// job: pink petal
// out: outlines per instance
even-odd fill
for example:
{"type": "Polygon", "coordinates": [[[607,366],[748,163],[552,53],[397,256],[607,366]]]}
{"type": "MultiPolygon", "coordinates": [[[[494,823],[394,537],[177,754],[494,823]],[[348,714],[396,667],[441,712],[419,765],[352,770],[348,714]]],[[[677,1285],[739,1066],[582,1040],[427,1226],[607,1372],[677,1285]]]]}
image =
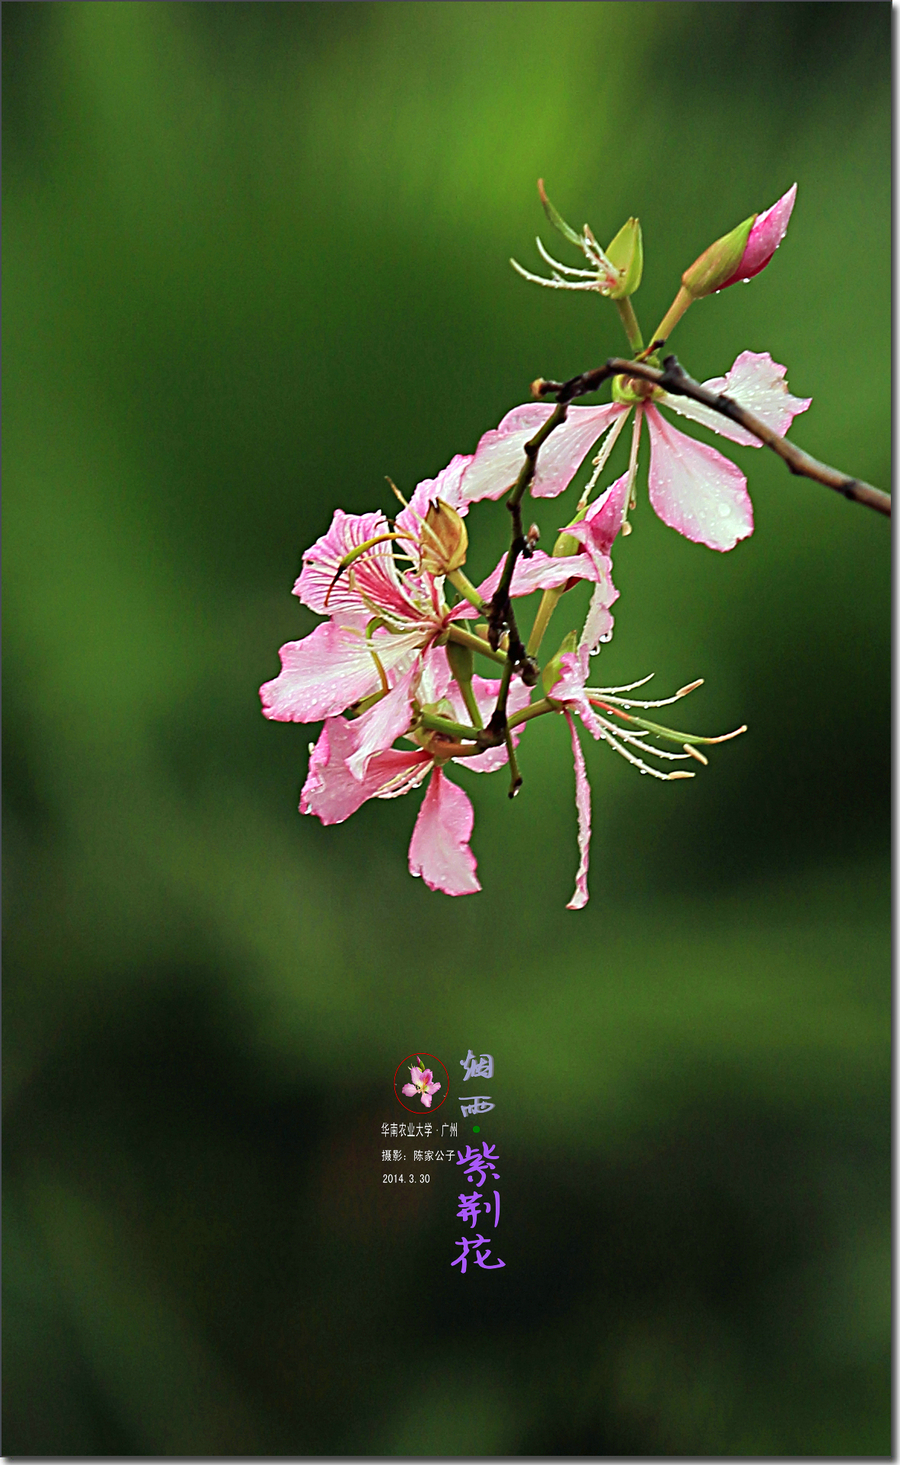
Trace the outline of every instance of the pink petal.
{"type": "Polygon", "coordinates": [[[462,481],[466,471],[473,458],[472,454],[463,455],[457,454],[435,479],[426,479],[418,484],[407,507],[396,516],[396,525],[399,530],[407,532],[416,542],[420,536],[422,523],[430,507],[438,498],[463,515],[467,514],[468,503],[464,500],[461,489],[462,481]]]}
{"type": "MultiPolygon", "coordinates": [[[[807,410],[813,400],[794,397],[787,388],[785,367],[775,363],[769,353],[741,352],[725,376],[710,379],[701,384],[709,391],[730,396],[740,405],[760,418],[767,426],[782,436],[787,433],[795,416],[807,410]]],[[[740,444],[758,447],[762,445],[759,439],[738,425],[707,407],[680,396],[665,394],[658,402],[683,416],[701,423],[721,435],[740,444]]]]}
{"type": "MultiPolygon", "coordinates": [[[[484,679],[476,675],[472,679],[472,688],[484,725],[488,723],[496,705],[500,684],[498,679],[484,679]]],[[[507,761],[507,750],[505,744],[489,749],[479,756],[465,759],[466,766],[476,772],[491,772],[503,766],[507,761]]],[[[530,690],[517,677],[511,685],[507,702],[507,711],[510,715],[523,709],[531,700],[530,690]]],[[[465,723],[469,723],[469,716],[458,687],[455,682],[448,694],[456,718],[465,723]]],[[[512,730],[513,745],[517,745],[524,727],[517,727],[512,730]]]]}
{"type": "Polygon", "coordinates": [[[414,1084],[408,1083],[403,1086],[401,1092],[405,1095],[411,1097],[415,1096],[418,1092],[414,1084]]]}
{"type": "Polygon", "coordinates": [[[426,1108],[430,1108],[432,1103],[432,1098],[430,1093],[426,1092],[422,1092],[420,1095],[421,1102],[426,1108]]]}
{"type": "Polygon", "coordinates": [[[303,569],[292,590],[303,603],[319,613],[334,615],[342,611],[366,609],[359,593],[361,582],[370,596],[380,606],[386,595],[393,600],[398,590],[398,579],[393,557],[391,540],[372,547],[352,565],[353,576],[346,570],[335,580],[340,561],[351,551],[366,541],[388,532],[390,527],[383,514],[377,511],[361,515],[350,515],[336,509],[330,528],[303,556],[303,569]]]}
{"type": "Polygon", "coordinates": [[[562,654],[560,659],[561,675],[549,693],[553,700],[561,703],[577,712],[583,723],[595,739],[602,737],[602,728],[597,716],[591,707],[584,690],[589,670],[589,652],[587,644],[581,644],[576,652],[562,654]]]}
{"type": "Polygon", "coordinates": [[[754,277],[768,264],[786,232],[796,196],[797,188],[796,182],[776,203],[757,217],[753,225],[737,269],[720,288],[754,277]]]}
{"type": "Polygon", "coordinates": [[[345,761],[353,754],[355,747],[353,724],[342,718],[336,717],[327,721],[311,754],[308,775],[301,794],[300,813],[314,815],[327,825],[343,822],[370,798],[392,796],[405,792],[424,779],[433,761],[424,750],[389,750],[372,758],[362,779],[354,778],[345,761]]]}
{"type": "MultiPolygon", "coordinates": [[[[511,597],[516,598],[544,589],[558,588],[566,584],[569,579],[594,579],[591,562],[586,555],[553,557],[537,549],[529,560],[520,555],[515,564],[511,586],[511,597]]],[[[477,587],[479,595],[486,602],[491,600],[500,582],[506,557],[505,551],[496,567],[483,583],[477,587]]],[[[466,618],[478,614],[473,607],[468,607],[465,613],[453,619],[466,618]]]]}
{"type": "Polygon", "coordinates": [[[576,785],[576,804],[578,819],[578,842],[580,857],[574,893],[566,909],[575,910],[585,907],[589,897],[587,883],[591,829],[590,791],[583,754],[572,717],[568,711],[565,716],[569,726],[572,740],[576,785]]]}
{"type": "Polygon", "coordinates": [[[420,1085],[422,1078],[422,1070],[417,1067],[411,1067],[411,1076],[414,1085],[420,1085]]]}
{"type": "Polygon", "coordinates": [[[389,749],[396,739],[408,731],[411,721],[412,686],[420,668],[415,665],[401,678],[390,692],[352,724],[354,750],[347,760],[347,767],[354,778],[361,780],[364,776],[370,760],[375,754],[389,749]]]}
{"type": "MultiPolygon", "coordinates": [[[[465,473],[462,484],[462,496],[469,503],[486,498],[497,499],[514,484],[523,466],[525,445],[535,434],[555,409],[552,405],[536,403],[519,406],[505,416],[497,428],[486,432],[479,441],[473,461],[465,473]]],[[[554,497],[566,488],[589,450],[617,416],[630,409],[619,404],[612,403],[593,407],[570,407],[565,422],[556,428],[539,451],[536,472],[530,491],[533,497],[554,497]]]]}
{"type": "Polygon", "coordinates": [[[593,651],[602,643],[608,642],[612,637],[614,621],[610,608],[619,594],[608,575],[604,581],[599,579],[593,592],[588,612],[579,641],[579,646],[593,651]]]}
{"type": "Polygon", "coordinates": [[[379,690],[382,684],[372,652],[376,652],[386,675],[397,670],[416,648],[422,638],[420,631],[398,635],[376,635],[369,640],[359,630],[329,621],[320,625],[304,640],[288,643],[280,648],[282,670],[279,676],[259,688],[264,715],[271,720],[310,722],[337,714],[362,698],[379,690]]]}
{"type": "Polygon", "coordinates": [[[421,1071],[419,1082],[421,1083],[427,1088],[433,1078],[433,1071],[426,1068],[421,1071]]]}
{"type": "Polygon", "coordinates": [[[583,520],[565,527],[563,531],[572,535],[589,550],[593,550],[608,556],[613,543],[621,528],[627,505],[629,490],[629,476],[627,472],[611,484],[601,497],[589,508],[583,520]]]}
{"type": "Polygon", "coordinates": [[[409,853],[410,874],[422,877],[429,889],[456,896],[479,891],[481,887],[474,873],[477,862],[468,847],[474,820],[472,805],[464,791],[445,777],[440,768],[435,767],[414,828],[409,853]]]}
{"type": "Polygon", "coordinates": [[[432,1094],[438,1091],[441,1087],[441,1082],[429,1082],[426,1087],[428,1094],[432,1094]]]}
{"type": "Polygon", "coordinates": [[[425,652],[419,663],[419,676],[417,692],[417,699],[421,705],[435,703],[445,696],[452,683],[452,676],[444,647],[430,646],[425,652]]]}
{"type": "Polygon", "coordinates": [[[651,441],[651,455],[649,473],[649,493],[651,504],[663,522],[690,539],[721,551],[729,550],[753,531],[752,505],[746,490],[746,478],[736,467],[715,450],[684,435],[665,421],[655,407],[648,405],[645,409],[651,441]]]}

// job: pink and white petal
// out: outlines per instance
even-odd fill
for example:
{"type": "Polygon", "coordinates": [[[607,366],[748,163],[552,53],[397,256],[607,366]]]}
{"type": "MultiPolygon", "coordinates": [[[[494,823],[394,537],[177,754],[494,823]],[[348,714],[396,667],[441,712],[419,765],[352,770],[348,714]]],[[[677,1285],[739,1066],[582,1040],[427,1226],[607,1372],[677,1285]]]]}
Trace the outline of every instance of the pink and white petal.
{"type": "Polygon", "coordinates": [[[433,479],[425,479],[417,485],[407,507],[396,516],[396,527],[417,541],[421,533],[421,526],[430,506],[439,498],[464,516],[468,509],[468,504],[462,495],[461,486],[466,470],[473,459],[473,454],[457,454],[445,468],[433,479]]]}
{"type": "Polygon", "coordinates": [[[408,1083],[403,1085],[401,1091],[405,1096],[414,1097],[418,1091],[413,1083],[408,1083]]]}
{"type": "MultiPolygon", "coordinates": [[[[498,679],[484,679],[477,675],[472,678],[472,688],[484,725],[488,723],[496,705],[500,683],[498,679]]],[[[465,766],[476,772],[493,772],[507,763],[507,750],[504,743],[475,757],[464,759],[465,766]]],[[[507,711],[510,715],[523,709],[531,701],[531,691],[518,678],[513,681],[508,694],[507,711]]],[[[454,683],[449,690],[448,696],[457,719],[465,723],[469,723],[469,715],[462,698],[458,685],[454,683]]],[[[524,729],[520,726],[512,730],[513,745],[517,745],[524,729]]]]}
{"type": "MultiPolygon", "coordinates": [[[[788,392],[785,367],[774,362],[769,353],[741,352],[725,376],[707,380],[702,385],[709,391],[730,396],[740,405],[756,415],[770,428],[782,436],[787,433],[795,416],[807,410],[813,399],[799,399],[788,392]]],[[[720,435],[743,445],[762,447],[760,440],[743,428],[705,406],[683,397],[667,394],[658,400],[661,404],[683,416],[701,423],[720,435]]]]}
{"type": "Polygon", "coordinates": [[[566,711],[565,716],[569,727],[572,740],[576,787],[576,804],[578,823],[579,866],[576,876],[575,891],[566,908],[572,910],[582,909],[587,903],[589,898],[587,883],[591,829],[590,789],[583,754],[571,714],[566,711]]]}
{"type": "Polygon", "coordinates": [[[746,479],[739,469],[715,450],[681,433],[665,421],[653,405],[645,407],[651,443],[651,454],[648,480],[651,505],[664,523],[689,539],[720,551],[729,550],[753,532],[752,504],[746,490],[746,479]]]}
{"type": "Polygon", "coordinates": [[[585,693],[585,686],[589,673],[589,652],[587,644],[582,643],[574,653],[566,653],[560,658],[561,676],[548,693],[551,697],[577,713],[584,725],[596,740],[603,736],[602,726],[585,693]]]}
{"type": "Polygon", "coordinates": [[[445,648],[440,646],[431,646],[426,651],[419,662],[419,678],[416,694],[418,702],[422,705],[436,703],[447,694],[453,681],[445,648]]]}
{"type": "Polygon", "coordinates": [[[601,643],[609,642],[613,633],[614,619],[610,608],[620,594],[613,585],[611,580],[608,576],[605,581],[599,579],[594,589],[583,629],[579,641],[579,647],[585,647],[589,652],[595,650],[601,643]]]}
{"type": "Polygon", "coordinates": [[[629,475],[628,471],[613,482],[595,503],[589,507],[583,520],[563,528],[561,532],[569,533],[585,546],[586,550],[608,555],[622,525],[627,507],[629,494],[629,475]]]}
{"type": "Polygon", "coordinates": [[[720,288],[754,277],[768,264],[785,235],[796,197],[797,187],[796,182],[773,206],[758,215],[752,227],[739,264],[734,273],[720,288]]]}
{"type": "Polygon", "coordinates": [[[397,635],[377,635],[369,639],[357,629],[326,621],[303,640],[284,644],[280,649],[282,668],[279,676],[260,687],[263,714],[272,721],[313,722],[342,712],[359,700],[379,690],[382,684],[374,657],[375,651],[387,677],[407,663],[422,639],[419,631],[397,635]]]}
{"type": "Polygon", "coordinates": [[[423,1107],[430,1108],[432,1103],[432,1098],[430,1093],[426,1092],[421,1092],[420,1097],[423,1107]]]}
{"type": "MultiPolygon", "coordinates": [[[[524,404],[508,413],[498,426],[483,435],[462,481],[462,496],[469,503],[486,498],[497,499],[514,484],[523,465],[525,445],[544,424],[555,409],[551,404],[524,404]]],[[[597,439],[626,408],[618,404],[611,403],[595,407],[570,407],[566,421],[556,428],[539,451],[535,476],[530,490],[533,497],[551,497],[560,494],[567,487],[584,458],[597,439]]]]}
{"type": "MultiPolygon", "coordinates": [[[[388,522],[380,511],[359,515],[349,515],[338,509],[326,534],[304,553],[302,571],[292,590],[309,608],[321,613],[333,615],[343,610],[360,610],[362,602],[345,570],[335,582],[340,562],[347,554],[369,540],[390,531],[388,522]]],[[[385,541],[366,552],[366,559],[383,561],[382,569],[390,575],[393,571],[391,541],[385,541]]]]}
{"type": "Polygon", "coordinates": [[[413,1084],[417,1086],[421,1084],[423,1072],[419,1067],[412,1067],[410,1071],[413,1084]]]}
{"type": "Polygon", "coordinates": [[[481,887],[475,875],[476,861],[468,845],[474,823],[474,814],[471,803],[464,791],[447,779],[439,767],[435,767],[413,831],[409,852],[409,867],[412,875],[423,878],[428,888],[453,896],[478,892],[481,887]]]}
{"type": "Polygon", "coordinates": [[[429,1081],[426,1086],[426,1089],[429,1094],[433,1094],[441,1088],[441,1082],[433,1082],[429,1081]]]}
{"type": "Polygon", "coordinates": [[[348,771],[347,760],[354,751],[353,724],[340,717],[328,719],[311,754],[308,773],[301,795],[300,813],[314,815],[327,825],[343,822],[370,798],[396,796],[421,782],[430,770],[432,760],[424,750],[389,750],[376,756],[371,760],[363,778],[358,780],[348,771]]]}
{"type": "MultiPolygon", "coordinates": [[[[558,588],[566,584],[569,579],[594,579],[593,568],[588,556],[582,554],[564,557],[553,557],[537,549],[529,559],[519,556],[514,567],[510,593],[514,599],[540,590],[558,588]]],[[[477,587],[478,593],[485,602],[490,602],[500,582],[506,557],[505,552],[495,568],[483,583],[477,587]]],[[[478,614],[472,606],[468,613],[472,615],[478,614]]]]}
{"type": "Polygon", "coordinates": [[[390,692],[352,724],[354,750],[347,760],[347,767],[354,778],[359,780],[363,778],[371,758],[377,753],[385,751],[410,728],[412,688],[420,669],[417,662],[404,674],[390,692]]]}

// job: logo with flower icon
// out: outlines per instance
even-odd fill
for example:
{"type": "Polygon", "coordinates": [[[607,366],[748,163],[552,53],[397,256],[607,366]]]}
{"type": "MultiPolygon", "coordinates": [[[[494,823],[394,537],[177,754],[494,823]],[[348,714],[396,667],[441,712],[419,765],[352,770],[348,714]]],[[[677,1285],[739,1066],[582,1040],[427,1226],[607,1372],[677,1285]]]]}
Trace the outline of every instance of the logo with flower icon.
{"type": "Polygon", "coordinates": [[[445,1066],[434,1054],[410,1054],[398,1065],[394,1079],[394,1089],[399,1102],[410,1112],[418,1112],[420,1105],[426,1109],[439,1108],[447,1096],[449,1080],[445,1066]],[[409,1081],[403,1082],[406,1071],[409,1075],[409,1081]],[[413,1105],[403,1101],[407,1100],[418,1101],[413,1105]],[[435,1077],[438,1069],[442,1077],[435,1077]]]}

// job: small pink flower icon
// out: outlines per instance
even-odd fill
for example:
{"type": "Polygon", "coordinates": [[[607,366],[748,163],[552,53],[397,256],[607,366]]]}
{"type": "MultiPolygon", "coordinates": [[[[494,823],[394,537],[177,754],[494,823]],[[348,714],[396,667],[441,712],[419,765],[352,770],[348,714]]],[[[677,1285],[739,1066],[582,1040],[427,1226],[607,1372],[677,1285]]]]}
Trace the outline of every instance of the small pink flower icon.
{"type": "Polygon", "coordinates": [[[433,1081],[433,1073],[431,1069],[411,1066],[410,1071],[412,1082],[403,1085],[402,1092],[406,1097],[413,1097],[418,1094],[422,1103],[426,1108],[430,1108],[432,1103],[432,1095],[438,1091],[441,1086],[440,1082],[433,1081]]]}

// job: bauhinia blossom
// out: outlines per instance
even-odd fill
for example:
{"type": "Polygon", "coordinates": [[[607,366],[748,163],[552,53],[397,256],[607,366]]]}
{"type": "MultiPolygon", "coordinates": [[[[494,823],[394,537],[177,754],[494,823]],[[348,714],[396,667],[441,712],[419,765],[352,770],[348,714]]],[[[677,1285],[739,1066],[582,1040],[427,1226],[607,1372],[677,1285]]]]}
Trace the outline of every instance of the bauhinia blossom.
{"type": "MultiPolygon", "coordinates": [[[[513,409],[467,456],[458,455],[435,479],[423,480],[397,517],[336,511],[329,529],[306,553],[294,593],[323,619],[310,635],[281,647],[282,672],[260,688],[264,714],[274,720],[324,723],[310,758],[299,809],[328,825],[343,822],[370,799],[391,799],[425,786],[409,848],[409,870],[429,887],[455,897],[481,890],[470,842],[475,817],[469,796],[448,774],[453,762],[484,773],[509,765],[511,798],[522,784],[516,749],[527,722],[545,715],[562,717],[569,728],[574,758],[579,862],[570,910],[586,905],[591,823],[590,788],[577,723],[642,772],[667,781],[692,777],[691,770],[653,765],[707,761],[697,745],[725,741],[676,731],[648,719],[647,711],[676,702],[700,682],[656,702],[633,697],[641,682],[610,688],[588,686],[589,658],[612,636],[615,601],[611,553],[634,499],[641,431],[646,420],[650,443],[649,496],[662,520],[692,540],[726,551],[753,531],[752,510],[743,473],[720,453],[676,430],[661,408],[693,419],[738,444],[760,446],[749,432],[708,408],[630,376],[613,380],[613,401],[593,408],[532,402],[513,409]],[[477,587],[466,578],[469,505],[508,493],[513,538],[492,573],[477,587]],[[553,498],[562,493],[599,441],[592,472],[573,516],[561,525],[551,555],[537,549],[538,530],[523,528],[522,497],[553,498]],[[564,594],[582,581],[594,587],[581,632],[569,631],[541,673],[538,656],[547,628],[564,594]],[[628,470],[590,501],[617,439],[630,416],[633,424],[628,470]],[[529,631],[521,630],[512,602],[542,591],[529,631]],[[475,675],[476,655],[494,663],[494,678],[475,675]]],[[[584,251],[591,270],[571,270],[538,248],[554,270],[554,288],[590,290],[613,301],[635,354],[650,364],[630,298],[640,283],[643,259],[640,225],[630,218],[604,252],[588,227],[576,236],[540,191],[551,222],[584,251]]],[[[713,246],[686,274],[663,325],[670,329],[694,298],[762,270],[785,233],[795,189],[713,246]]],[[[810,402],[788,393],[785,369],[765,354],[744,351],[726,375],[703,383],[709,392],[732,397],[781,436],[810,402]]],[[[419,1060],[402,1092],[427,1106],[440,1086],[419,1060]]]]}
{"type": "Polygon", "coordinates": [[[644,711],[671,705],[700,686],[699,681],[682,688],[670,698],[650,701],[622,695],[644,685],[649,678],[624,686],[609,688],[588,688],[589,655],[586,646],[577,651],[563,653],[552,662],[545,675],[549,703],[563,712],[570,731],[575,767],[579,860],[575,889],[567,909],[582,909],[589,899],[587,883],[591,829],[590,791],[584,759],[572,714],[576,714],[593,738],[601,740],[641,772],[666,782],[694,777],[693,771],[681,769],[664,772],[646,761],[647,756],[668,762],[698,761],[704,765],[707,761],[696,745],[724,742],[747,730],[743,727],[715,738],[682,733],[647,720],[644,711]],[[654,735],[681,746],[679,752],[649,744],[647,738],[654,735]]]}
{"type": "Polygon", "coordinates": [[[431,1107],[433,1094],[441,1088],[441,1083],[433,1080],[433,1070],[416,1066],[410,1066],[411,1082],[402,1085],[402,1093],[408,1097],[414,1097],[418,1094],[422,1104],[427,1108],[431,1107]]]}
{"type": "MultiPolygon", "coordinates": [[[[760,446],[759,440],[736,424],[700,404],[635,381],[620,387],[620,400],[592,407],[569,406],[566,420],[552,433],[540,455],[531,492],[537,497],[553,497],[563,492],[598,439],[608,434],[600,456],[602,466],[628,415],[635,410],[627,501],[634,493],[639,438],[645,418],[650,441],[649,494],[651,504],[663,522],[689,539],[725,552],[753,532],[753,514],[744,474],[718,451],[676,430],[659,411],[661,407],[701,423],[724,437],[747,446],[760,446]]],[[[512,409],[496,428],[483,435],[461,481],[462,502],[499,498],[514,480],[526,443],[555,410],[549,404],[529,403],[512,409]]],[[[785,378],[786,368],[775,363],[768,353],[741,352],[726,376],[705,381],[706,389],[731,396],[783,436],[795,416],[808,408],[811,401],[790,395],[785,378]]]]}
{"type": "MultiPolygon", "coordinates": [[[[508,762],[505,745],[480,752],[438,732],[412,732],[413,719],[408,702],[404,716],[390,725],[386,719],[377,738],[369,738],[366,723],[378,710],[378,705],[354,721],[338,716],[328,719],[311,753],[308,776],[301,794],[300,812],[316,815],[323,824],[341,823],[371,798],[396,798],[430,779],[412,836],[409,852],[410,873],[423,879],[428,888],[450,895],[473,893],[481,889],[475,873],[477,862],[469,847],[475,814],[467,794],[449,779],[444,769],[458,755],[475,772],[491,772],[508,762]],[[397,738],[407,736],[411,746],[400,750],[391,746],[397,738]],[[359,764],[360,746],[367,747],[365,763],[359,764]]],[[[469,717],[459,687],[452,682],[445,650],[435,648],[418,682],[419,704],[460,722],[469,717]]],[[[473,676],[471,685],[482,723],[488,719],[497,699],[499,682],[473,676]]],[[[527,706],[531,693],[520,681],[510,691],[509,709],[514,713],[527,706]]],[[[520,735],[519,728],[512,735],[514,743],[520,735]]]]}

